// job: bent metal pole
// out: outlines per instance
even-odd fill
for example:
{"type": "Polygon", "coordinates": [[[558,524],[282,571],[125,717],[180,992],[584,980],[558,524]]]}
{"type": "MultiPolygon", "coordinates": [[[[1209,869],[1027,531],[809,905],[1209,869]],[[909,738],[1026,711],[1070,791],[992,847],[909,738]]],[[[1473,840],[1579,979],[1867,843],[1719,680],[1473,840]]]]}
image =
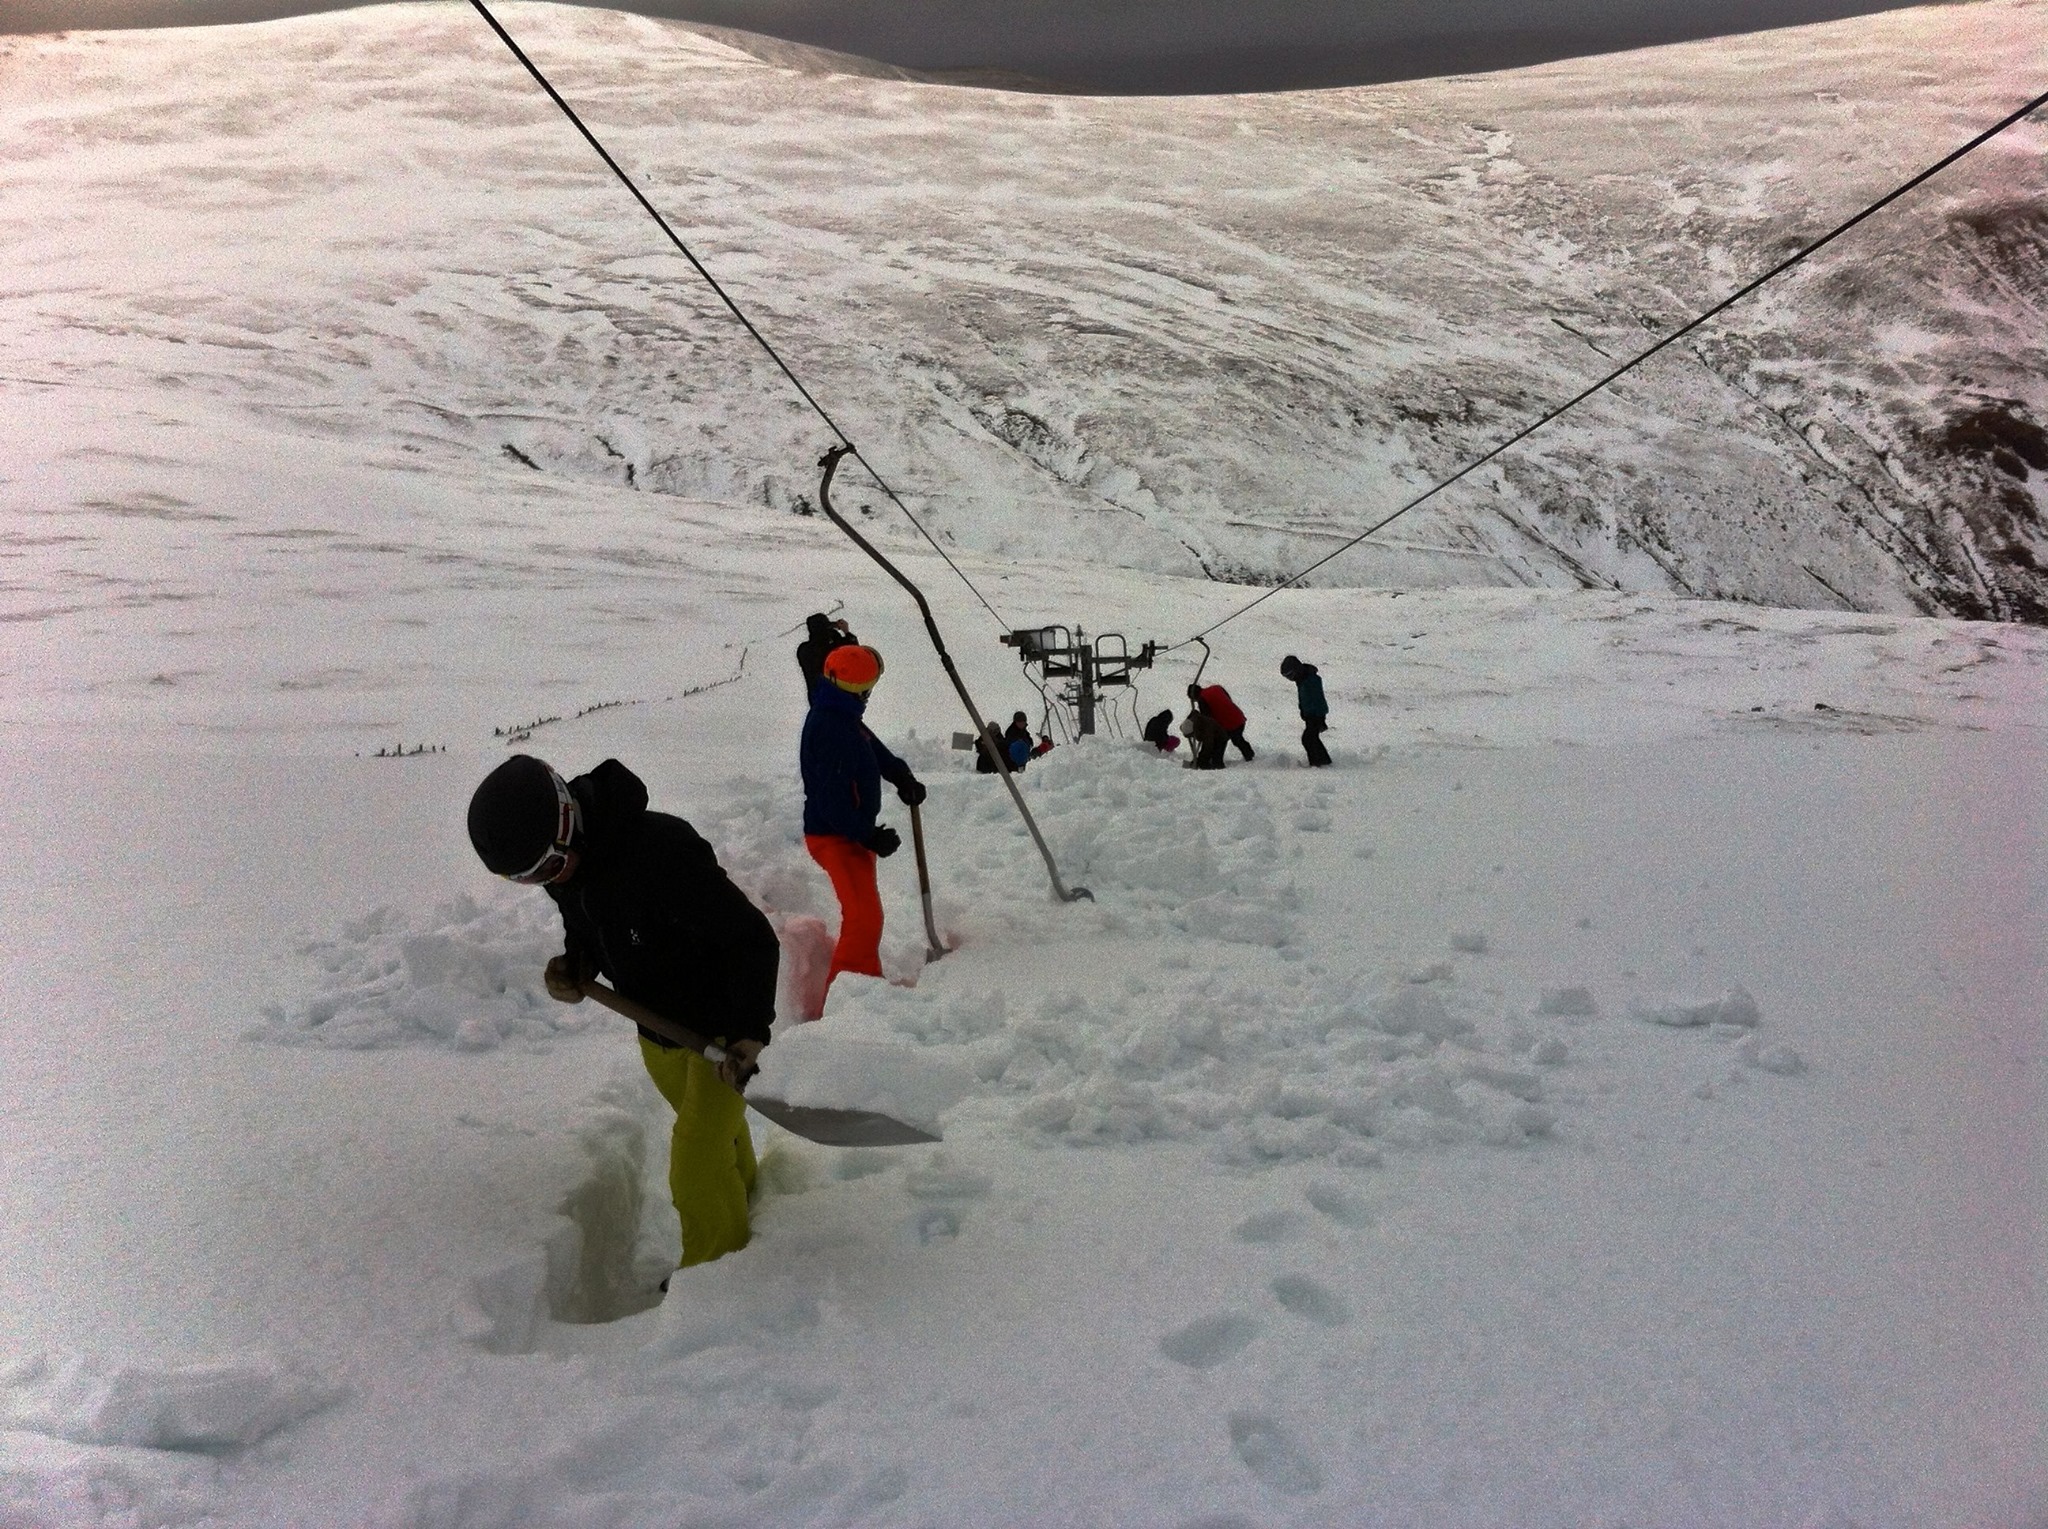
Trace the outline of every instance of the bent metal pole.
{"type": "Polygon", "coordinates": [[[988,728],[947,650],[925,597],[919,588],[835,510],[830,499],[830,487],[842,457],[860,454],[850,445],[833,446],[818,462],[822,472],[819,495],[822,512],[911,595],[918,607],[939,660],[969,716],[978,748],[993,755],[999,772],[1045,864],[1054,893],[1062,903],[1084,898],[1093,901],[1093,894],[1085,887],[1066,888],[1053,856],[1017,786],[1009,762],[1000,749],[987,749],[988,728]]]}

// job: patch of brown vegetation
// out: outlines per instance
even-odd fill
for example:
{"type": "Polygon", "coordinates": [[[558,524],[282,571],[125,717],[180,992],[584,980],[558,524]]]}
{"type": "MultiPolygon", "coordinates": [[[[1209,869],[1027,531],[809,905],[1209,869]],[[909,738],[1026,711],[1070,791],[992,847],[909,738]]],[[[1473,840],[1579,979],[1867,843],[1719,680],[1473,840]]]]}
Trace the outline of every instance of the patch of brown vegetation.
{"type": "Polygon", "coordinates": [[[1954,456],[1980,458],[2010,477],[2025,481],[2030,469],[2048,472],[2048,431],[2032,419],[2025,407],[2016,400],[1987,399],[1972,409],[1951,416],[1945,426],[1931,437],[1932,446],[1954,456]]]}

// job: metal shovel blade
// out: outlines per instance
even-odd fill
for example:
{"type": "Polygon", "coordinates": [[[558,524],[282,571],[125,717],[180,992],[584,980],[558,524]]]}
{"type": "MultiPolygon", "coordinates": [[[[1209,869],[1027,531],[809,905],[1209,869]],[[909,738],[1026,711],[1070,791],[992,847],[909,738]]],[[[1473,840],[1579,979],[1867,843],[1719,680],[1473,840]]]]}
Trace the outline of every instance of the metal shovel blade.
{"type": "Polygon", "coordinates": [[[809,1141],[834,1147],[889,1147],[939,1142],[940,1137],[881,1113],[867,1110],[793,1105],[777,1099],[746,1094],[746,1104],[772,1122],[809,1141]]]}
{"type": "MultiPolygon", "coordinates": [[[[744,1102],[768,1119],[802,1138],[824,1145],[855,1147],[898,1146],[938,1142],[943,1138],[875,1111],[818,1106],[802,1106],[742,1092],[744,1102]]],[[[717,1062],[725,1053],[691,1030],[673,1022],[593,979],[581,984],[585,996],[661,1036],[717,1062]]]]}

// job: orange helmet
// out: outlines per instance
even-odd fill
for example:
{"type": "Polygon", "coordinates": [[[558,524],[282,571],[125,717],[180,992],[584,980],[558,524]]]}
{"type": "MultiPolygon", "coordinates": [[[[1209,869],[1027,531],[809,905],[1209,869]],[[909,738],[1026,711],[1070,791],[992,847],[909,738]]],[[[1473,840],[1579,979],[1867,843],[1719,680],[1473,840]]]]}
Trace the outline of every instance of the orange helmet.
{"type": "Polygon", "coordinates": [[[849,644],[833,649],[824,660],[823,673],[841,689],[862,695],[873,687],[883,673],[883,663],[878,651],[866,646],[849,644]]]}

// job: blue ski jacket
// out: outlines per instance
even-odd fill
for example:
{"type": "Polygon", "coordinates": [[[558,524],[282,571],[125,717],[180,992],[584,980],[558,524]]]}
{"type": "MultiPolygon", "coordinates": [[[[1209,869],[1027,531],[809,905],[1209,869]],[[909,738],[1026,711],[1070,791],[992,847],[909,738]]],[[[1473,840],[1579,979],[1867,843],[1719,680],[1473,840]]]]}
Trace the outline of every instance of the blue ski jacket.
{"type": "Polygon", "coordinates": [[[881,804],[881,782],[884,778],[900,788],[914,779],[908,766],[873,737],[862,721],[866,698],[843,690],[826,678],[814,688],[800,743],[800,764],[805,791],[804,834],[838,836],[863,844],[874,831],[881,804]]]}

